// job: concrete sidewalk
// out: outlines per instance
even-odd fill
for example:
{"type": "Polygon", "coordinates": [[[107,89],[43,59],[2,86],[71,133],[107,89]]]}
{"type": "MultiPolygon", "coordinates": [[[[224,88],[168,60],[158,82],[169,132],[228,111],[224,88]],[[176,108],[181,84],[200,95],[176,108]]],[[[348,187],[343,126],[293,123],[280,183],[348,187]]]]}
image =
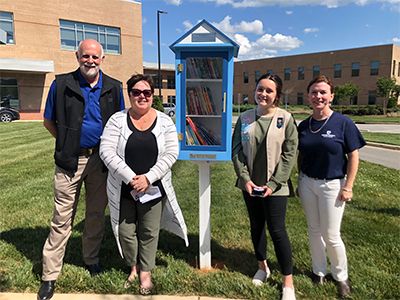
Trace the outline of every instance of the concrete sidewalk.
{"type": "MultiPolygon", "coordinates": [[[[152,295],[148,296],[134,295],[125,294],[119,295],[113,295],[91,294],[59,294],[55,293],[51,300],[232,300],[234,299],[222,298],[218,298],[198,296],[186,296],[164,295],[152,295]]],[[[31,293],[0,293],[0,300],[37,300],[37,294],[31,293]]]]}

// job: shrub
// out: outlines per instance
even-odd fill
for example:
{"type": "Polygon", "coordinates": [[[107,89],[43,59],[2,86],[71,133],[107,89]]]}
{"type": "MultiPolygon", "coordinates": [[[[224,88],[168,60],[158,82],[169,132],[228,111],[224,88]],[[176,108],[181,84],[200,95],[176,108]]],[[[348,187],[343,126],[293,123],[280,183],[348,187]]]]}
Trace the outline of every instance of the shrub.
{"type": "Polygon", "coordinates": [[[164,108],[163,107],[161,98],[158,96],[153,96],[153,102],[152,107],[155,109],[159,111],[164,112],[164,108]]]}

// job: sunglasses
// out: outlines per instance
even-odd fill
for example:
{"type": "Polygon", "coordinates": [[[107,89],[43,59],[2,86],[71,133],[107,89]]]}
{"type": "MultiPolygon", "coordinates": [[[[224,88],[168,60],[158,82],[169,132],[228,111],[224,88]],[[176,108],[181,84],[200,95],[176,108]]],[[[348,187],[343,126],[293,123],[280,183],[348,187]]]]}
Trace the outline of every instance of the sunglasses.
{"type": "Polygon", "coordinates": [[[144,97],[148,98],[152,96],[152,91],[147,89],[146,90],[132,89],[131,91],[131,95],[135,97],[137,97],[141,95],[142,93],[144,96],[144,97]]]}

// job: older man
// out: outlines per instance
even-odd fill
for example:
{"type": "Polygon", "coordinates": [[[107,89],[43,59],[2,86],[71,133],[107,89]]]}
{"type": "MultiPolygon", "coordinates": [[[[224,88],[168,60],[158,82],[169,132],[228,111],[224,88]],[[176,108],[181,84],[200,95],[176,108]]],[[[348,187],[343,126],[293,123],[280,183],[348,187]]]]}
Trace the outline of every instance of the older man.
{"type": "Polygon", "coordinates": [[[106,170],[99,156],[98,149],[101,135],[105,124],[112,114],[124,108],[124,103],[121,83],[103,73],[100,69],[101,64],[104,59],[103,48],[97,41],[88,39],[80,42],[76,55],[79,65],[78,69],[70,73],[58,75],[51,85],[46,104],[44,115],[44,127],[56,138],[56,143],[54,156],[56,165],[54,179],[54,211],[49,234],[43,249],[43,264],[42,283],[38,293],[38,300],[52,299],[56,280],[61,272],[66,246],[71,233],[82,183],[85,182],[86,196],[85,224],[82,240],[83,261],[92,276],[101,272],[98,255],[104,232],[104,212],[107,204],[106,191],[106,170]]]}

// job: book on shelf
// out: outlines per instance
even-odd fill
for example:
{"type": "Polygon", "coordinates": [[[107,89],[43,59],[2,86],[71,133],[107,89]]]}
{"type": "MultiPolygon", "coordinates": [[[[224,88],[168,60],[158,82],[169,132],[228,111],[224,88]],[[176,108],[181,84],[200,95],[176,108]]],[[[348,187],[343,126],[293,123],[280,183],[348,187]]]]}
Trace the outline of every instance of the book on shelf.
{"type": "Polygon", "coordinates": [[[215,104],[213,100],[211,91],[209,87],[201,86],[191,87],[187,88],[186,100],[187,102],[187,114],[204,115],[218,115],[215,104]]]}
{"type": "Polygon", "coordinates": [[[187,78],[194,79],[222,79],[222,58],[215,58],[211,57],[201,58],[191,57],[186,60],[187,68],[187,78]]]}
{"type": "Polygon", "coordinates": [[[202,125],[197,122],[196,122],[189,117],[185,117],[187,122],[185,136],[186,134],[186,140],[188,145],[218,145],[220,144],[220,140],[208,129],[202,125]]]}

